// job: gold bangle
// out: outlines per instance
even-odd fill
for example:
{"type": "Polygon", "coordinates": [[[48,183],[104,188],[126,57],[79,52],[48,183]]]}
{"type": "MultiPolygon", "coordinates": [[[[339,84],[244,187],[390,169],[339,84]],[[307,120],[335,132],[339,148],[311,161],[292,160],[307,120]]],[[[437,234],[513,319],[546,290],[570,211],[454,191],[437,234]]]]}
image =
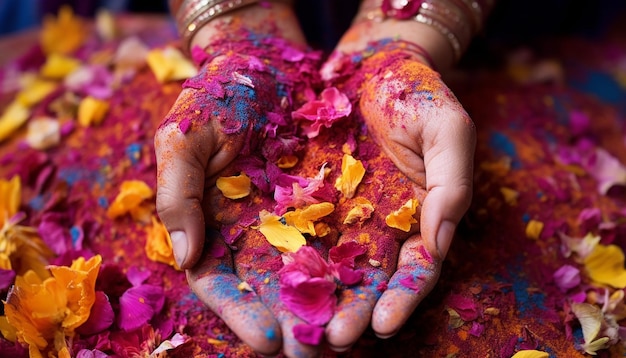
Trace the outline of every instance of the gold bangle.
{"type": "Polygon", "coordinates": [[[199,28],[219,16],[224,14],[259,2],[259,0],[185,0],[177,14],[178,30],[182,40],[183,50],[188,52],[193,37],[199,28]]]}

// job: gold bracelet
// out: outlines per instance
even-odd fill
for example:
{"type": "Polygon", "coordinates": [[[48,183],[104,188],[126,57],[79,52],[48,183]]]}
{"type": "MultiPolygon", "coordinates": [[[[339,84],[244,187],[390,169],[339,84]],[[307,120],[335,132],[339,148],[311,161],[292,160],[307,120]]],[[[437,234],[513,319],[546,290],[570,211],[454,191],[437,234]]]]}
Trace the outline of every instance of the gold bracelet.
{"type": "Polygon", "coordinates": [[[259,0],[185,0],[179,9],[176,17],[177,19],[178,30],[182,40],[182,47],[184,51],[189,51],[191,41],[197,30],[210,21],[221,15],[259,2],[259,0]]]}
{"type": "Polygon", "coordinates": [[[388,18],[394,18],[398,20],[413,20],[428,25],[440,33],[450,44],[456,60],[460,59],[463,52],[469,44],[473,36],[480,30],[488,12],[493,4],[493,0],[379,0],[371,2],[377,5],[371,6],[365,5],[360,12],[360,18],[376,21],[382,21],[388,18]]]}

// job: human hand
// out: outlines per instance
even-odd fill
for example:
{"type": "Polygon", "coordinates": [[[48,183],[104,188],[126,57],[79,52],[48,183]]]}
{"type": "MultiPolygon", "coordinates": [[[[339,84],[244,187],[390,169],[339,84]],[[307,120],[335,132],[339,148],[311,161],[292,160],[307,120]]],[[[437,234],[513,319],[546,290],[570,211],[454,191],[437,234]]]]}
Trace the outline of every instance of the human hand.
{"type": "MultiPolygon", "coordinates": [[[[179,97],[154,136],[157,161],[157,208],[159,216],[170,232],[176,261],[181,268],[186,270],[190,286],[202,301],[225,321],[228,326],[246,343],[261,354],[276,354],[282,347],[288,355],[305,354],[309,348],[296,344],[286,327],[294,324],[294,317],[276,304],[277,295],[271,288],[257,291],[259,295],[247,291],[241,284],[248,278],[242,269],[251,265],[239,255],[234,255],[215,232],[218,216],[228,212],[220,212],[216,203],[217,198],[224,198],[214,189],[217,177],[224,174],[235,159],[257,151],[258,143],[282,130],[288,131],[290,114],[295,101],[294,96],[310,86],[317,60],[316,55],[306,51],[303,38],[290,8],[283,4],[274,4],[270,7],[250,6],[213,21],[199,31],[191,43],[203,47],[209,44],[212,56],[207,56],[199,75],[187,81],[179,97]]],[[[252,233],[250,239],[242,240],[242,249],[256,241],[252,233]]]]}
{"type": "MultiPolygon", "coordinates": [[[[398,230],[389,234],[382,232],[377,240],[388,242],[398,242],[388,255],[389,260],[397,257],[397,266],[392,264],[377,270],[362,262],[361,267],[376,278],[359,286],[349,288],[342,294],[337,312],[326,328],[327,339],[332,348],[339,351],[349,348],[367,327],[371,319],[372,327],[378,336],[383,338],[392,336],[401,328],[420,302],[433,288],[439,276],[441,265],[449,249],[456,226],[469,206],[472,192],[473,157],[475,142],[475,129],[473,123],[449,88],[444,84],[438,74],[422,62],[423,58],[399,49],[387,51],[383,48],[364,61],[359,72],[372,75],[359,88],[359,109],[371,135],[401,172],[411,180],[421,204],[421,210],[415,217],[420,221],[407,234],[398,230]],[[376,285],[388,279],[387,289],[381,295],[376,285]],[[355,301],[354,296],[359,292],[366,298],[355,301]]],[[[330,66],[338,66],[337,58],[331,58],[330,66]]],[[[340,241],[352,240],[345,232],[340,241]]]]}

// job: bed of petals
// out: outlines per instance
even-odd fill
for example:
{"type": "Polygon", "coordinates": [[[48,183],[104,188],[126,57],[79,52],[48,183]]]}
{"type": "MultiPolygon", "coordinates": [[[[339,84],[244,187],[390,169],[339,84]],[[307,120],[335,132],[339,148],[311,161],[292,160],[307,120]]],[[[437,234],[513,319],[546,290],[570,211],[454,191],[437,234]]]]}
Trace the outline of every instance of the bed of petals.
{"type": "MultiPolygon", "coordinates": [[[[195,74],[195,69],[168,41],[174,38],[173,29],[163,22],[148,31],[136,27],[137,33],[125,33],[108,14],[100,14],[93,29],[67,12],[45,22],[38,45],[0,70],[0,142],[0,293],[4,302],[0,326],[0,355],[10,357],[71,357],[254,356],[188,289],[184,274],[176,269],[167,233],[154,210],[155,167],[152,140],[155,128],[174,102],[183,79],[195,74]]],[[[378,341],[369,330],[349,354],[366,357],[377,351],[389,356],[511,356],[522,350],[530,357],[600,355],[623,355],[626,274],[623,251],[626,246],[626,165],[626,109],[618,99],[626,96],[626,48],[597,46],[611,56],[581,58],[575,63],[512,61],[506,70],[458,84],[457,94],[479,126],[475,199],[446,262],[439,284],[396,338],[378,341]]],[[[362,248],[344,244],[326,260],[306,248],[283,257],[281,292],[289,307],[310,324],[299,328],[301,339],[319,340],[318,326],[326,323],[338,280],[346,285],[360,280],[358,272],[349,269],[362,248]]],[[[317,203],[310,195],[318,177],[290,179],[273,193],[280,206],[260,216],[261,229],[274,234],[284,226],[286,208],[317,203]]],[[[312,121],[305,131],[312,137],[343,115],[342,96],[330,89],[297,111],[298,119],[318,118],[321,110],[328,122],[312,121]]],[[[309,211],[293,213],[288,225],[307,235],[322,229],[311,224],[329,209],[308,205],[309,211]]],[[[222,183],[222,192],[237,198],[243,176],[222,183]]],[[[364,201],[350,219],[357,221],[371,209],[364,201]]],[[[344,184],[337,183],[337,190],[349,194],[351,186],[348,174],[344,184]]],[[[222,230],[227,241],[239,237],[233,227],[222,230]]],[[[565,54],[579,51],[575,45],[559,49],[565,54]]],[[[356,165],[348,157],[340,167],[356,165]]],[[[324,166],[315,168],[323,178],[324,166]]],[[[407,210],[416,208],[409,200],[407,210]]]]}

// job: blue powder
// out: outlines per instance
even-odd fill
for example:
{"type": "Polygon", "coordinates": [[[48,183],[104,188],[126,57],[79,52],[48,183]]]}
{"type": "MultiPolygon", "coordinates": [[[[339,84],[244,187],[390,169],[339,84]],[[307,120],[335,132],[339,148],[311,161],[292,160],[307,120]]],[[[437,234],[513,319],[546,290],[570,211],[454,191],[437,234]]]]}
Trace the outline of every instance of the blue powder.
{"type": "Polygon", "coordinates": [[[272,329],[268,330],[265,333],[266,338],[270,339],[268,340],[272,340],[276,339],[276,332],[272,329]]]}
{"type": "Polygon", "coordinates": [[[605,102],[617,105],[623,103],[623,99],[626,98],[626,92],[615,79],[611,74],[601,71],[590,71],[583,81],[579,81],[573,80],[570,84],[575,88],[587,93],[595,95],[605,102]]]}
{"type": "MultiPolygon", "coordinates": [[[[542,310],[546,309],[544,304],[545,294],[540,292],[534,292],[532,293],[528,292],[529,284],[527,280],[519,276],[519,273],[523,271],[521,267],[515,266],[507,269],[513,281],[510,289],[506,288],[502,291],[506,293],[512,291],[514,294],[517,307],[522,317],[526,317],[533,314],[533,311],[537,309],[542,310]]],[[[494,277],[500,282],[509,282],[500,276],[494,277]]]]}
{"type": "Polygon", "coordinates": [[[109,205],[108,202],[107,198],[103,197],[99,197],[98,200],[98,205],[103,208],[108,208],[109,205]]]}
{"type": "Polygon", "coordinates": [[[36,211],[40,211],[43,209],[45,202],[45,201],[43,197],[44,196],[38,195],[34,197],[34,198],[30,200],[28,204],[31,208],[32,209],[36,211]]]}
{"type": "Polygon", "coordinates": [[[78,241],[83,234],[82,228],[78,226],[72,226],[70,229],[70,233],[73,247],[75,247],[76,249],[78,241]]]}
{"type": "Polygon", "coordinates": [[[505,134],[498,132],[493,132],[490,137],[489,142],[490,147],[496,152],[507,156],[512,158],[512,162],[511,166],[516,169],[520,168],[520,164],[517,158],[517,154],[515,144],[509,140],[509,139],[505,134]]]}
{"type": "Polygon", "coordinates": [[[138,163],[141,157],[141,145],[137,143],[133,143],[129,145],[128,145],[125,151],[126,155],[130,159],[132,164],[134,165],[138,163]]]}

